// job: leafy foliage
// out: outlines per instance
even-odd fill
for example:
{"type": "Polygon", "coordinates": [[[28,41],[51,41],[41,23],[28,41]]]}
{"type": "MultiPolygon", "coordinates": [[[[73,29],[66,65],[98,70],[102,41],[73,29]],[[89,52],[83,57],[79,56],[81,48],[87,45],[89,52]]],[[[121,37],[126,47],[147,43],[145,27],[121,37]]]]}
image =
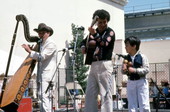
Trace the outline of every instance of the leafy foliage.
{"type": "MultiPolygon", "coordinates": [[[[84,65],[84,56],[81,52],[80,44],[84,37],[84,30],[81,30],[77,28],[79,27],[74,24],[70,25],[72,26],[72,30],[73,40],[70,42],[70,46],[73,46],[73,48],[76,43],[76,47],[77,45],[75,52],[75,56],[73,53],[71,58],[70,56],[70,61],[73,61],[73,57],[75,61],[74,68],[76,76],[75,80],[77,80],[82,87],[84,91],[85,90],[87,81],[86,82],[87,74],[88,69],[89,71],[89,66],[84,65]]],[[[73,68],[73,66],[71,63],[70,67],[73,68]]]]}

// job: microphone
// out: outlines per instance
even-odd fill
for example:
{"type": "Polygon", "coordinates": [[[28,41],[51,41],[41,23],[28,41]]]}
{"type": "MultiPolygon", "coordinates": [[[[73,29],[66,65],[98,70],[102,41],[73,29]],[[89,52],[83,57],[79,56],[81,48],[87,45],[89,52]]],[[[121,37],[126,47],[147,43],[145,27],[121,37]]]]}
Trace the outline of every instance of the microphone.
{"type": "Polygon", "coordinates": [[[40,38],[36,36],[31,36],[30,38],[26,38],[27,41],[30,42],[39,42],[40,40],[40,38]]]}
{"type": "Polygon", "coordinates": [[[81,27],[76,28],[79,30],[84,30],[85,29],[82,25],[81,27]]]}
{"type": "Polygon", "coordinates": [[[69,48],[64,48],[64,49],[57,51],[59,52],[61,51],[65,52],[71,49],[74,49],[74,47],[67,47],[69,48]]]}
{"type": "Polygon", "coordinates": [[[43,39],[41,38],[36,42],[38,43],[42,43],[43,41],[43,39]]]}
{"type": "Polygon", "coordinates": [[[125,59],[128,57],[125,55],[119,54],[115,54],[118,55],[118,59],[120,59],[120,57],[124,58],[125,59]]]}

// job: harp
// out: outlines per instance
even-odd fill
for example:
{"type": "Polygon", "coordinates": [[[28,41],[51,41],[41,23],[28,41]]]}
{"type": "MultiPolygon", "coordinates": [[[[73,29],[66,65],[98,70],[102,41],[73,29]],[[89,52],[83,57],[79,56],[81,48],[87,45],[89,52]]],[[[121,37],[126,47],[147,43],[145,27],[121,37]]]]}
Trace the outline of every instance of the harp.
{"type": "MultiPolygon", "coordinates": [[[[10,79],[8,83],[7,82],[8,69],[9,67],[12,54],[14,43],[15,45],[15,40],[18,27],[19,22],[22,21],[23,23],[24,29],[24,33],[25,37],[28,42],[38,42],[39,40],[40,39],[36,36],[30,36],[29,29],[29,25],[27,19],[24,15],[17,15],[16,18],[17,21],[14,33],[13,38],[11,45],[11,47],[8,60],[6,71],[2,88],[2,90],[0,98],[0,108],[6,112],[17,112],[18,107],[24,93],[27,87],[33,71],[36,64],[36,61],[32,59],[27,56],[27,57],[16,72],[15,72],[14,76],[10,79]]],[[[34,50],[36,50],[37,47],[36,46],[34,50]]]]}

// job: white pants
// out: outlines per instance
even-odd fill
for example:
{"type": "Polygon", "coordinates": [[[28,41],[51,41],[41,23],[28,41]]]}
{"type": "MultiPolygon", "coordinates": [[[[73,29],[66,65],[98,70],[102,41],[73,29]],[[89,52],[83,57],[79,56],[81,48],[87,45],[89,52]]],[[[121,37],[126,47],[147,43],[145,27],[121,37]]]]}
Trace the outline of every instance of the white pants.
{"type": "Polygon", "coordinates": [[[39,94],[39,95],[41,99],[42,103],[42,108],[43,112],[52,112],[51,109],[52,111],[51,106],[51,100],[49,92],[50,88],[48,90],[46,94],[45,92],[49,84],[47,81],[43,81],[42,84],[42,97],[41,94],[41,88],[39,94]]]}
{"type": "Polygon", "coordinates": [[[148,80],[144,78],[140,78],[142,79],[131,81],[133,80],[128,80],[127,87],[128,104],[128,108],[129,112],[138,112],[138,104],[139,106],[139,111],[142,112],[150,112],[149,94],[149,89],[148,80]]]}
{"type": "Polygon", "coordinates": [[[83,112],[98,112],[97,99],[97,97],[100,93],[101,97],[101,112],[113,112],[112,92],[112,73],[113,69],[112,62],[110,61],[97,61],[92,63],[90,72],[88,78],[87,86],[86,91],[85,107],[85,111],[83,112]]]}

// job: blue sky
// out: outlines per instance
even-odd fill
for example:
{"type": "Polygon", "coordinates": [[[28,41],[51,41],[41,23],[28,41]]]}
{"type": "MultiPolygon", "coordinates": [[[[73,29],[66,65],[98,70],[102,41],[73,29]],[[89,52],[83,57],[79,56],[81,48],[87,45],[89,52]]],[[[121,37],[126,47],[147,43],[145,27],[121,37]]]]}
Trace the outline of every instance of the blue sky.
{"type": "Polygon", "coordinates": [[[131,11],[132,9],[132,8],[138,11],[140,10],[144,10],[145,9],[146,10],[151,8],[151,6],[153,10],[154,9],[163,8],[170,7],[170,0],[128,0],[128,2],[126,6],[125,7],[125,12],[131,11]]]}
{"type": "Polygon", "coordinates": [[[170,2],[170,0],[128,0],[128,5],[127,3],[126,7],[139,5],[152,4],[164,2],[170,2]]]}

